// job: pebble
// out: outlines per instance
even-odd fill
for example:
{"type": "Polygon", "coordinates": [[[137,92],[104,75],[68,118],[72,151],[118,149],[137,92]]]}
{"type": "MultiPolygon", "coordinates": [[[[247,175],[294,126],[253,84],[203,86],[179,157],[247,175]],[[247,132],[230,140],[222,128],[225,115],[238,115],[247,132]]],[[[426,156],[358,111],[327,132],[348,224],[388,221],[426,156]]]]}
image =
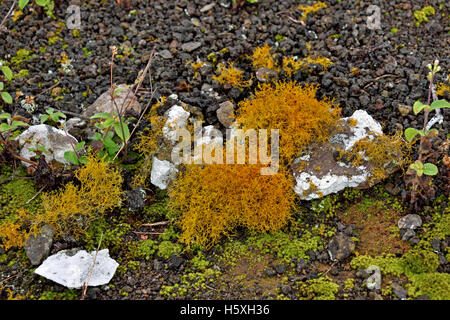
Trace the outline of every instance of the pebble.
{"type": "Polygon", "coordinates": [[[421,226],[422,225],[422,221],[421,217],[417,214],[409,214],[399,219],[398,223],[398,227],[401,229],[409,229],[414,230],[421,226]]]}
{"type": "Polygon", "coordinates": [[[192,52],[201,47],[201,43],[199,42],[187,42],[189,43],[183,43],[181,46],[181,48],[183,51],[190,52],[188,53],[192,52]]]}

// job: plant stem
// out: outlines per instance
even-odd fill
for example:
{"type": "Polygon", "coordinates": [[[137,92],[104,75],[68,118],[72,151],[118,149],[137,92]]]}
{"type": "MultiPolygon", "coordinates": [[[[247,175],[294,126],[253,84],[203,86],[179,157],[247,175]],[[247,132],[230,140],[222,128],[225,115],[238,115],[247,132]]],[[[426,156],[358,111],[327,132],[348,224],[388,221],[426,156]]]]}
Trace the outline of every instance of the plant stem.
{"type": "MultiPolygon", "coordinates": [[[[428,97],[427,101],[427,105],[429,106],[431,102],[431,97],[433,82],[434,74],[433,70],[431,73],[429,89],[428,97]]],[[[420,140],[419,151],[419,161],[422,162],[423,158],[422,151],[422,147],[425,136],[422,136],[420,140]]],[[[425,109],[424,118],[423,130],[425,134],[426,128],[426,124],[427,126],[428,120],[429,110],[425,109]]]]}

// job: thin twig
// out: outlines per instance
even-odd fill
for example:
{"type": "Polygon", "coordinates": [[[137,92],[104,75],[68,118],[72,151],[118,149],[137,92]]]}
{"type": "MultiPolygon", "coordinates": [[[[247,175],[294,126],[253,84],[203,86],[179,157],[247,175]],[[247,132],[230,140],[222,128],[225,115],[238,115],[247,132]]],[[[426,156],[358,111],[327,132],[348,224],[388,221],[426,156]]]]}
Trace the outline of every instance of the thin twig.
{"type": "Polygon", "coordinates": [[[157,222],[148,224],[143,224],[140,226],[147,226],[151,227],[156,226],[165,225],[169,223],[171,221],[159,221],[161,222],[157,222]]]}
{"type": "Polygon", "coordinates": [[[152,81],[151,76],[151,72],[149,67],[153,59],[155,54],[154,49],[153,49],[150,55],[149,60],[142,76],[142,80],[138,83],[137,89],[139,89],[140,84],[142,83],[144,79],[147,72],[148,72],[149,76],[150,88],[151,95],[149,101],[140,116],[136,124],[132,130],[130,134],[128,139],[125,140],[125,141],[114,157],[112,161],[114,161],[126,145],[126,143],[132,136],[141,121],[149,106],[150,106],[154,96],[155,92],[153,89],[152,81]]]}
{"type": "Polygon", "coordinates": [[[17,0],[14,0],[14,1],[11,7],[8,12],[5,16],[0,24],[0,31],[1,31],[4,24],[9,16],[13,10],[17,2],[17,0]]]}
{"type": "Polygon", "coordinates": [[[23,207],[28,204],[36,198],[46,187],[47,186],[43,186],[35,195],[22,205],[22,207],[23,207]]]}
{"type": "Polygon", "coordinates": [[[136,234],[149,235],[160,235],[164,233],[160,232],[146,232],[132,231],[136,234]]]}
{"type": "Polygon", "coordinates": [[[82,295],[80,299],[83,300],[84,300],[89,282],[92,275],[96,260],[101,244],[103,236],[103,232],[100,237],[99,243],[94,258],[90,271],[87,281],[85,282],[83,286],[83,290],[82,295]]]}
{"type": "Polygon", "coordinates": [[[58,86],[61,81],[61,79],[59,79],[55,84],[48,88],[44,90],[40,93],[39,94],[41,95],[47,92],[48,91],[49,91],[58,86]]]}

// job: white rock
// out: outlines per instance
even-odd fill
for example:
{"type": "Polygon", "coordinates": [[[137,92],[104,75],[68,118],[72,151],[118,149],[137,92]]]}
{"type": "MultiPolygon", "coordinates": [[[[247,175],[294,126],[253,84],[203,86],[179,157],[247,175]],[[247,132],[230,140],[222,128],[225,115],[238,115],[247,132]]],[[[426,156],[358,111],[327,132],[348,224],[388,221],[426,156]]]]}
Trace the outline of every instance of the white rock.
{"type": "Polygon", "coordinates": [[[202,133],[202,137],[196,141],[194,141],[194,146],[197,145],[208,145],[214,142],[215,143],[219,145],[223,145],[223,137],[221,132],[212,125],[208,125],[210,126],[203,127],[202,133]]]}
{"type": "Polygon", "coordinates": [[[157,157],[153,157],[152,167],[151,172],[151,183],[161,189],[166,189],[168,184],[171,179],[175,177],[175,176],[178,171],[175,166],[169,161],[165,160],[161,161],[157,157]]]}
{"type": "MultiPolygon", "coordinates": [[[[87,253],[84,249],[75,253],[71,250],[62,250],[46,259],[41,266],[34,271],[35,273],[66,287],[72,289],[77,289],[82,287],[89,277],[96,252],[87,253]]],[[[89,280],[88,286],[97,286],[107,284],[112,278],[119,264],[114,259],[110,258],[108,249],[104,249],[99,251],[95,261],[95,265],[93,269],[92,274],[89,280]]]]}
{"type": "Polygon", "coordinates": [[[357,175],[352,176],[327,174],[321,178],[309,174],[303,171],[299,176],[296,176],[296,180],[297,184],[295,185],[294,190],[300,196],[302,200],[308,200],[317,199],[323,196],[334,193],[338,192],[348,187],[356,187],[367,180],[368,173],[357,175]],[[303,193],[310,189],[310,181],[316,186],[316,192],[312,192],[304,196],[303,193]]]}
{"type": "MultiPolygon", "coordinates": [[[[35,148],[36,148],[36,142],[39,146],[43,146],[49,153],[43,153],[47,162],[52,160],[69,165],[71,163],[64,158],[64,153],[67,151],[73,151],[71,143],[78,144],[77,140],[69,134],[67,135],[64,130],[59,129],[45,124],[41,124],[39,125],[31,126],[17,137],[20,145],[21,145],[20,156],[29,159],[35,156],[35,152],[29,150],[35,148]]],[[[22,161],[22,164],[26,166],[30,166],[30,164],[22,161]]]]}
{"type": "MultiPolygon", "coordinates": [[[[363,138],[368,136],[367,132],[370,131],[379,134],[383,134],[381,125],[376,121],[364,110],[356,110],[350,118],[352,118],[357,121],[356,125],[350,127],[352,135],[346,139],[344,139],[345,149],[346,151],[351,149],[356,142],[363,138]]],[[[373,136],[369,134],[369,138],[373,139],[373,136]]],[[[347,120],[349,118],[343,118],[343,120],[347,120]]]]}
{"type": "Polygon", "coordinates": [[[170,109],[166,111],[165,116],[167,120],[162,130],[164,137],[173,143],[177,143],[178,139],[176,135],[176,130],[182,129],[186,128],[187,119],[189,118],[190,113],[184,110],[182,106],[174,105],[170,109]]]}
{"type": "Polygon", "coordinates": [[[356,110],[351,117],[357,122],[355,126],[348,125],[349,118],[343,118],[344,133],[335,134],[325,146],[319,147],[297,159],[293,162],[300,161],[307,163],[298,169],[294,169],[293,173],[296,183],[294,190],[303,200],[310,200],[320,198],[329,194],[338,192],[348,187],[369,187],[368,179],[371,175],[370,170],[364,165],[356,167],[352,167],[345,163],[335,160],[332,154],[338,149],[350,150],[357,141],[367,137],[371,139],[375,138],[375,134],[383,134],[381,125],[377,122],[364,110],[356,110]],[[314,188],[310,185],[313,184],[314,188]]]}

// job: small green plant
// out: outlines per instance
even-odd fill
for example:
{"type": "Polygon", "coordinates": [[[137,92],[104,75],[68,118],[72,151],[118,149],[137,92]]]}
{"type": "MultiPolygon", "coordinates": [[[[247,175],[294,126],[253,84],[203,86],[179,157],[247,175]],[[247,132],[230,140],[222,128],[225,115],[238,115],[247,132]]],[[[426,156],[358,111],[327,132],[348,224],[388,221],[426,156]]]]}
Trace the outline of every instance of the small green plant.
{"type": "MultiPolygon", "coordinates": [[[[34,1],[38,6],[42,7],[45,11],[47,16],[52,17],[54,17],[53,11],[54,7],[54,1],[52,0],[34,0],[34,1]]],[[[22,10],[26,7],[30,0],[19,0],[19,6],[20,10],[22,10]]]]}
{"type": "Polygon", "coordinates": [[[100,156],[106,156],[106,160],[112,160],[122,147],[118,143],[125,145],[130,137],[130,133],[128,125],[129,122],[132,118],[125,119],[117,114],[117,112],[109,113],[106,112],[102,113],[98,113],[92,116],[91,119],[102,119],[94,125],[101,131],[94,133],[93,140],[100,142],[101,147],[99,152],[100,156]]]}
{"type": "MultiPolygon", "coordinates": [[[[4,84],[1,80],[0,83],[0,95],[3,101],[8,104],[11,104],[13,100],[11,96],[8,92],[4,91],[4,84]]],[[[1,62],[0,64],[0,69],[1,69],[3,73],[5,78],[9,81],[11,81],[13,76],[11,69],[7,66],[1,66],[1,62]]]]}
{"type": "Polygon", "coordinates": [[[52,108],[48,108],[47,110],[46,108],[46,114],[42,115],[40,119],[41,125],[49,120],[56,124],[59,122],[60,118],[62,118],[66,119],[66,115],[63,113],[59,111],[55,112],[56,111],[52,108]]]}
{"type": "Polygon", "coordinates": [[[11,137],[11,133],[20,127],[25,127],[29,125],[25,122],[21,120],[16,119],[16,118],[11,116],[11,114],[7,113],[3,113],[1,114],[0,115],[0,121],[2,120],[6,120],[6,122],[2,122],[0,125],[0,132],[2,136],[2,140],[3,138],[3,133],[6,133],[7,135],[6,139],[8,140],[12,139],[11,137]]]}
{"type": "Polygon", "coordinates": [[[436,73],[440,71],[439,61],[435,60],[432,66],[430,63],[427,67],[430,71],[427,77],[430,83],[429,87],[428,100],[426,104],[424,104],[418,100],[413,104],[413,111],[416,115],[424,109],[424,121],[422,129],[411,128],[407,128],[404,133],[407,141],[411,143],[416,136],[420,135],[419,155],[417,160],[408,167],[415,172],[416,178],[412,180],[413,188],[413,193],[417,192],[417,188],[420,184],[419,178],[424,175],[429,176],[433,176],[438,174],[438,168],[433,163],[424,163],[425,158],[425,150],[424,146],[427,140],[430,136],[438,134],[438,130],[429,128],[428,121],[429,113],[433,110],[444,108],[450,108],[450,103],[445,100],[436,100],[432,102],[431,101],[433,86],[433,81],[436,73]]]}
{"type": "Polygon", "coordinates": [[[431,6],[426,6],[420,10],[415,10],[414,13],[415,23],[418,28],[423,22],[428,22],[428,16],[431,16],[435,14],[435,9],[431,6]]]}

